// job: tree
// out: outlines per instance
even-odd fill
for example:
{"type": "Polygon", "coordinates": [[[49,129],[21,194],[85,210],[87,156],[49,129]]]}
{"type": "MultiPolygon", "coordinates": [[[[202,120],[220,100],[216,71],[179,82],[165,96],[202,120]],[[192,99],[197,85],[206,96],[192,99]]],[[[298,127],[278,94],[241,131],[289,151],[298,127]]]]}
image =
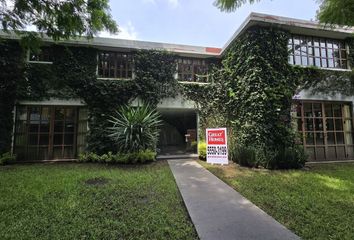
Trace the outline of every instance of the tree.
{"type": "Polygon", "coordinates": [[[319,11],[317,12],[317,16],[320,22],[326,23],[332,25],[336,24],[346,26],[354,26],[354,1],[352,0],[322,0],[319,11]]]}
{"type": "MultiPolygon", "coordinates": [[[[317,17],[320,22],[325,24],[334,25],[336,24],[346,26],[354,26],[354,4],[353,0],[320,0],[320,7],[317,13],[317,17]]],[[[248,2],[252,4],[261,0],[216,0],[213,4],[217,7],[222,11],[230,12],[234,11],[240,7],[244,4],[248,2]]]]}
{"type": "Polygon", "coordinates": [[[0,19],[2,26],[5,31],[15,31],[18,35],[29,26],[35,26],[41,34],[45,34],[55,40],[64,39],[68,39],[72,37],[82,36],[91,37],[101,31],[105,30],[115,34],[118,30],[118,26],[110,15],[109,0],[0,0],[0,19]]]}

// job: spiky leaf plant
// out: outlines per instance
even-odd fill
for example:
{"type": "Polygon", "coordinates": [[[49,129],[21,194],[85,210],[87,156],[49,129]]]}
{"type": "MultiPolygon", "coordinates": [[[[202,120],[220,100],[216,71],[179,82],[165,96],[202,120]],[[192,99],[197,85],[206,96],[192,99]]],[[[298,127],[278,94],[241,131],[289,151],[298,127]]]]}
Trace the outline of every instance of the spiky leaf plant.
{"type": "Polygon", "coordinates": [[[109,121],[113,125],[109,129],[109,136],[113,138],[116,143],[117,143],[118,151],[123,152],[136,152],[148,149],[155,150],[158,139],[159,133],[159,127],[161,123],[161,119],[160,115],[155,108],[148,104],[144,104],[141,106],[136,107],[130,106],[124,106],[119,109],[116,113],[109,121]]]}

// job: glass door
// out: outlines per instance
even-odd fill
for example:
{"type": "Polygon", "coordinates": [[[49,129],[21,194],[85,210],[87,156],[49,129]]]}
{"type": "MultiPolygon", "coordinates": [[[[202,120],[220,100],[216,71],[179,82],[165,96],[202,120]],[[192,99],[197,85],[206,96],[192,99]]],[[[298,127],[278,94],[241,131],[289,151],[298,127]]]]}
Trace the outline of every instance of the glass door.
{"type": "Polygon", "coordinates": [[[44,106],[17,106],[15,134],[15,152],[20,160],[35,160],[58,159],[63,159],[74,158],[76,153],[77,114],[78,110],[78,107],[44,106]]]}
{"type": "Polygon", "coordinates": [[[333,160],[338,160],[353,159],[354,157],[353,141],[352,122],[351,105],[347,103],[327,102],[304,102],[306,101],[297,103],[297,108],[296,123],[298,131],[300,134],[301,141],[310,156],[310,160],[314,161],[333,160]]]}

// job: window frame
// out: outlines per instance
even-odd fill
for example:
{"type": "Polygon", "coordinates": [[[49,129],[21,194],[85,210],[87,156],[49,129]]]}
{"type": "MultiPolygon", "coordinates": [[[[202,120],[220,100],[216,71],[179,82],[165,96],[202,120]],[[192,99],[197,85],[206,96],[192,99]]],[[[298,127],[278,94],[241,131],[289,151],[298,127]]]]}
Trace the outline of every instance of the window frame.
{"type": "Polygon", "coordinates": [[[289,52],[288,61],[289,64],[307,67],[311,67],[312,66],[324,69],[331,70],[350,70],[349,56],[349,52],[348,45],[344,40],[312,36],[304,35],[292,34],[288,41],[287,47],[289,52]],[[336,58],[335,54],[336,50],[338,52],[338,56],[336,58]],[[343,51],[345,52],[345,56],[342,56],[343,51]],[[299,49],[295,49],[298,44],[299,49]],[[302,43],[306,43],[303,47],[302,43]],[[327,55],[331,52],[331,56],[327,55]]]}
{"type": "MultiPolygon", "coordinates": [[[[105,50],[99,50],[97,54],[97,67],[96,71],[97,79],[104,80],[132,80],[135,78],[134,71],[134,54],[130,52],[124,52],[105,50]],[[113,77],[109,76],[104,76],[104,74],[100,75],[101,58],[101,54],[114,54],[114,72],[113,77]],[[125,63],[125,69],[123,70],[118,70],[118,60],[117,56],[119,56],[120,55],[127,55],[130,59],[130,66],[129,68],[129,63],[125,63]],[[117,76],[118,71],[120,71],[121,76],[124,71],[127,77],[125,77],[117,76]],[[130,71],[130,75],[129,77],[129,73],[130,71]]],[[[109,73],[110,69],[107,66],[106,70],[102,70],[102,71],[106,71],[109,73]]]]}
{"type": "MultiPolygon", "coordinates": [[[[26,56],[26,62],[30,63],[41,64],[53,64],[53,61],[42,61],[30,60],[30,57],[31,53],[30,48],[28,51],[27,49],[26,56]]],[[[42,49],[41,50],[45,48],[48,48],[49,50],[50,46],[44,46],[40,48],[42,49]]],[[[52,57],[53,59],[53,54],[52,57]]]]}
{"type": "Polygon", "coordinates": [[[209,63],[207,59],[203,58],[196,58],[182,57],[178,57],[176,60],[176,65],[177,71],[176,75],[179,82],[188,83],[208,83],[209,81],[209,77],[208,73],[209,69],[209,63]],[[198,80],[198,76],[196,75],[202,75],[197,73],[196,68],[198,68],[199,67],[204,67],[206,70],[206,80],[202,80],[204,79],[202,77],[201,80],[198,80]],[[191,70],[189,71],[184,71],[180,72],[181,66],[181,65],[184,67],[189,66],[191,70]],[[186,81],[184,77],[180,78],[181,74],[182,76],[187,75],[191,75],[192,79],[191,80],[187,80],[186,81]],[[190,63],[183,63],[183,61],[190,61],[190,63]],[[197,61],[201,61],[199,62],[203,64],[197,64],[197,61]]]}

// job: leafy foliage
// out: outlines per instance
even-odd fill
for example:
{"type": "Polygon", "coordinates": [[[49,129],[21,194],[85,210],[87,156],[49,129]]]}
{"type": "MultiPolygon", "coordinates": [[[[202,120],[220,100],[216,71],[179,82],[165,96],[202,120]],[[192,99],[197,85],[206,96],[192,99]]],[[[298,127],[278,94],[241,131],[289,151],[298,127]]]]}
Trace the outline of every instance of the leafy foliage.
{"type": "Polygon", "coordinates": [[[114,154],[111,152],[101,155],[91,152],[83,153],[79,155],[78,162],[85,162],[102,163],[117,164],[115,163],[124,164],[146,163],[155,161],[156,157],[156,152],[152,151],[153,150],[145,149],[147,150],[142,150],[137,152],[127,153],[120,153],[114,154]]]}
{"type": "MultiPolygon", "coordinates": [[[[335,24],[339,25],[348,26],[354,26],[354,19],[353,17],[354,13],[353,0],[321,0],[318,2],[321,2],[319,10],[317,12],[317,17],[321,23],[333,25],[335,24]]],[[[222,11],[231,12],[236,10],[240,7],[248,2],[248,3],[252,4],[261,0],[215,0],[214,5],[222,11]]]]}
{"type": "Polygon", "coordinates": [[[226,105],[228,112],[232,118],[234,127],[237,132],[237,143],[243,145],[271,146],[275,148],[289,146],[294,144],[290,126],[290,110],[293,96],[299,82],[292,77],[292,68],[287,62],[288,53],[286,46],[289,36],[287,32],[280,30],[255,27],[249,30],[242,36],[234,42],[223,61],[223,65],[225,70],[229,100],[226,105]]]}
{"type": "Polygon", "coordinates": [[[4,165],[14,162],[16,160],[16,156],[11,154],[10,152],[6,152],[2,154],[0,154],[0,165],[4,165]]]}
{"type": "MultiPolygon", "coordinates": [[[[71,37],[83,36],[91,37],[99,31],[106,30],[113,33],[118,31],[115,21],[112,18],[109,12],[109,0],[22,0],[18,1],[12,0],[0,0],[0,18],[2,26],[5,30],[11,30],[20,31],[31,25],[36,26],[40,33],[44,33],[55,40],[63,39],[68,39],[71,37]]],[[[38,34],[30,32],[30,35],[24,35],[27,37],[32,38],[38,34]]]]}
{"type": "Polygon", "coordinates": [[[234,11],[238,8],[242,6],[244,4],[248,2],[251,4],[252,4],[261,0],[216,0],[214,3],[214,5],[220,9],[221,11],[225,11],[229,12],[234,11]]]}
{"type": "Polygon", "coordinates": [[[18,43],[13,41],[2,41],[0,40],[0,107],[0,154],[5,152],[10,151],[12,131],[13,127],[13,111],[15,102],[17,95],[17,89],[20,88],[24,80],[22,77],[24,68],[23,65],[23,54],[21,49],[18,43]]]}
{"type": "Polygon", "coordinates": [[[142,150],[155,149],[158,140],[159,132],[158,127],[161,124],[160,115],[157,111],[148,104],[144,104],[141,106],[136,107],[130,106],[123,106],[117,111],[115,116],[111,116],[111,120],[108,120],[114,125],[109,128],[109,136],[113,138],[117,145],[118,150],[121,152],[138,152],[142,150]]]}
{"type": "Polygon", "coordinates": [[[352,0],[321,0],[321,4],[317,16],[321,23],[322,22],[328,24],[333,25],[338,24],[336,25],[350,26],[354,26],[354,5],[352,0]]]}
{"type": "Polygon", "coordinates": [[[135,56],[134,60],[136,69],[135,74],[136,87],[139,89],[138,93],[140,98],[146,102],[153,104],[157,104],[161,99],[168,97],[175,97],[179,92],[179,85],[177,79],[175,78],[176,68],[175,55],[166,51],[158,51],[140,50],[135,56]]]}
{"type": "Polygon", "coordinates": [[[199,158],[200,160],[204,160],[205,162],[206,158],[207,152],[206,153],[207,149],[207,146],[205,141],[202,141],[198,143],[198,150],[199,158]]]}
{"type": "Polygon", "coordinates": [[[234,145],[230,150],[230,152],[229,154],[232,161],[239,164],[239,165],[249,167],[257,167],[259,162],[258,161],[256,154],[256,150],[255,148],[251,146],[252,147],[238,145],[234,145]]]}

